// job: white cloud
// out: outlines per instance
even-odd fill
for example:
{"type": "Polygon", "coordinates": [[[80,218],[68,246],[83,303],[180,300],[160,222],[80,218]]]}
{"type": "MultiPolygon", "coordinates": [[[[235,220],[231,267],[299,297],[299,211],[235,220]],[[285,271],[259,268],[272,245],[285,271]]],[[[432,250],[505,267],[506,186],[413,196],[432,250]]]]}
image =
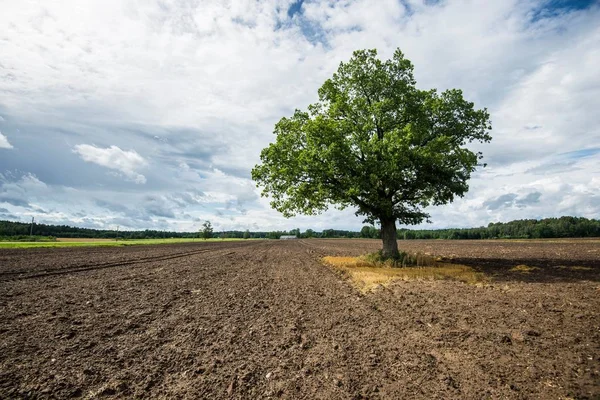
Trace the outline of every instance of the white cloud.
{"type": "Polygon", "coordinates": [[[13,147],[9,142],[7,137],[0,132],[0,149],[12,149],[13,147]]]}
{"type": "Polygon", "coordinates": [[[83,144],[74,146],[74,152],[78,154],[84,161],[94,163],[104,167],[118,171],[129,180],[138,184],[142,184],[146,183],[146,179],[144,175],[138,173],[137,170],[147,165],[147,161],[134,150],[125,151],[114,145],[107,148],[102,148],[91,145],[83,144]]]}
{"type": "Polygon", "coordinates": [[[20,174],[10,173],[0,174],[0,203],[10,204],[15,207],[20,207],[24,209],[30,209],[34,206],[33,202],[43,202],[51,193],[48,186],[32,173],[20,174]]]}
{"type": "MultiPolygon", "coordinates": [[[[356,48],[376,48],[385,59],[399,46],[413,63],[419,88],[463,88],[466,98],[491,111],[493,143],[480,146],[490,167],[472,177],[470,194],[451,205],[432,209],[434,226],[479,225],[498,220],[556,215],[562,212],[591,217],[598,216],[598,181],[589,180],[600,172],[590,159],[568,159],[559,154],[600,147],[600,76],[596,73],[600,52],[600,7],[544,14],[549,18],[534,18],[537,9],[548,2],[507,0],[480,2],[450,0],[441,2],[382,0],[375,5],[367,0],[317,0],[304,2],[300,13],[289,19],[286,13],[293,0],[182,1],[68,0],[57,2],[8,2],[0,15],[0,26],[5,27],[0,38],[0,110],[8,122],[23,121],[34,123],[38,129],[22,129],[17,151],[42,152],[39,136],[50,127],[66,153],[73,149],[83,160],[100,165],[132,182],[146,183],[143,193],[124,192],[116,185],[94,195],[107,200],[118,198],[127,205],[148,204],[148,208],[167,222],[153,218],[148,224],[168,223],[173,230],[192,226],[181,217],[183,210],[197,218],[212,219],[223,229],[259,226],[266,229],[307,228],[360,228],[361,219],[353,217],[352,210],[286,220],[260,199],[248,175],[262,148],[275,138],[271,134],[276,120],[316,100],[316,90],[356,48]],[[166,207],[170,193],[193,191],[196,202],[179,201],[174,209],[166,207]],[[483,205],[510,193],[515,199],[493,210],[483,205]],[[540,202],[517,202],[538,191],[540,202]],[[108,148],[76,143],[113,143],[108,148]],[[160,180],[164,186],[150,188],[160,180]]],[[[93,224],[112,223],[96,208],[93,224]]],[[[66,219],[76,203],[68,203],[58,215],[66,219]]],[[[94,208],[82,189],[78,202],[94,208]]],[[[132,227],[139,223],[147,214],[130,216],[132,227]]],[[[0,158],[0,172],[15,168],[0,158]]]]}

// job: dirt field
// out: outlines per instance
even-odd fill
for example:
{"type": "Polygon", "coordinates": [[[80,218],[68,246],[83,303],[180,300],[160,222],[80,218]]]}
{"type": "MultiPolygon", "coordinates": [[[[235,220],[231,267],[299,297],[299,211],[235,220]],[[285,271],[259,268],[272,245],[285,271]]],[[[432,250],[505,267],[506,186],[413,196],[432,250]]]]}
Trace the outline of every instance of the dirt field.
{"type": "Polygon", "coordinates": [[[356,398],[458,398],[573,399],[600,398],[600,241],[503,242],[421,241],[399,242],[404,249],[440,255],[483,271],[493,279],[490,285],[477,287],[450,281],[401,282],[362,296],[335,272],[318,262],[324,255],[355,255],[380,248],[377,240],[304,240],[202,243],[116,248],[89,248],[0,250],[0,398],[93,398],[102,396],[124,398],[356,398]],[[540,268],[527,274],[510,269],[521,264],[540,268]]]}

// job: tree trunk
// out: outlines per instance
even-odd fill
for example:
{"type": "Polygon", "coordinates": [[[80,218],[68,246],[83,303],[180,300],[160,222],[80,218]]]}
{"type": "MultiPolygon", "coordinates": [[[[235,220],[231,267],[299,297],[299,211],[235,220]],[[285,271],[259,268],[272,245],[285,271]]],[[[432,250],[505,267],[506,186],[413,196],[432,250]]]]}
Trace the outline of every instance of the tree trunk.
{"type": "Polygon", "coordinates": [[[381,235],[383,243],[383,247],[382,256],[385,258],[398,258],[399,254],[397,241],[396,234],[396,227],[394,219],[380,219],[381,227],[381,235]]]}

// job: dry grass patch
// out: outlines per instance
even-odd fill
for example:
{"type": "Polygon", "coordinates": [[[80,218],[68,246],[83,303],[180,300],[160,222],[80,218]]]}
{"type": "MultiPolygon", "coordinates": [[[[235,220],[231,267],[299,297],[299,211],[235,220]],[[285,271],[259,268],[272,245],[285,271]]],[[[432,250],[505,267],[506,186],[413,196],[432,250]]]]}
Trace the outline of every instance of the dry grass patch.
{"type": "Polygon", "coordinates": [[[590,271],[594,269],[592,267],[582,266],[559,266],[556,268],[563,269],[567,269],[577,271],[590,271]]]}
{"type": "Polygon", "coordinates": [[[524,265],[526,264],[520,264],[522,265],[518,265],[510,269],[510,271],[514,272],[518,272],[526,274],[528,274],[536,270],[537,270],[541,269],[539,267],[524,265]]]}
{"type": "Polygon", "coordinates": [[[485,282],[486,278],[483,273],[478,272],[467,266],[455,264],[439,263],[434,258],[426,256],[418,257],[420,262],[427,260],[427,266],[414,266],[392,267],[393,262],[378,262],[370,260],[371,256],[353,257],[333,257],[329,256],[323,258],[323,263],[345,274],[360,291],[367,292],[379,286],[385,286],[395,280],[455,280],[473,284],[485,282]]]}

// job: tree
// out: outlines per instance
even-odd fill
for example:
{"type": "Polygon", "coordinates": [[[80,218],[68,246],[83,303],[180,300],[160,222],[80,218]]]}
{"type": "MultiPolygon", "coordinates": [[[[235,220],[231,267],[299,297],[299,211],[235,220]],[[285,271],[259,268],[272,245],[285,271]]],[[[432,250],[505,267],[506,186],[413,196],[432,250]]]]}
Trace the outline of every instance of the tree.
{"type": "Polygon", "coordinates": [[[204,240],[212,238],[213,233],[213,229],[211,224],[208,220],[203,223],[201,232],[201,236],[204,240]]]}
{"type": "Polygon", "coordinates": [[[322,231],[322,238],[333,238],[335,233],[333,229],[327,229],[322,231]]]}
{"type": "Polygon", "coordinates": [[[360,237],[363,238],[370,238],[370,227],[368,226],[363,226],[360,232],[360,237]]]}
{"type": "Polygon", "coordinates": [[[251,236],[249,230],[246,230],[243,235],[243,239],[249,239],[251,236]]]}
{"type": "Polygon", "coordinates": [[[308,238],[312,238],[316,235],[315,234],[314,230],[310,229],[307,229],[304,234],[303,237],[308,238]]]}
{"type": "Polygon", "coordinates": [[[279,239],[282,234],[281,232],[277,231],[272,231],[267,233],[267,238],[270,239],[279,239]]]}
{"type": "Polygon", "coordinates": [[[381,238],[381,231],[374,226],[371,226],[369,227],[370,237],[374,239],[378,239],[381,238]]]}
{"type": "Polygon", "coordinates": [[[378,60],[376,50],[355,51],[348,63],[341,63],[337,71],[318,91],[319,100],[305,111],[297,110],[290,118],[282,118],[275,126],[276,141],[261,151],[261,163],[252,170],[252,178],[263,188],[262,196],[272,195],[271,206],[288,217],[298,214],[314,215],[324,211],[331,205],[341,209],[352,205],[368,224],[380,221],[384,257],[397,257],[396,220],[403,224],[418,224],[430,217],[424,210],[426,206],[447,204],[468,191],[468,180],[482,158],[482,153],[472,151],[465,146],[472,141],[489,142],[491,127],[487,110],[476,110],[473,103],[464,100],[461,90],[452,89],[439,93],[435,90],[418,90],[413,75],[413,64],[397,49],[391,60],[378,60]]]}

